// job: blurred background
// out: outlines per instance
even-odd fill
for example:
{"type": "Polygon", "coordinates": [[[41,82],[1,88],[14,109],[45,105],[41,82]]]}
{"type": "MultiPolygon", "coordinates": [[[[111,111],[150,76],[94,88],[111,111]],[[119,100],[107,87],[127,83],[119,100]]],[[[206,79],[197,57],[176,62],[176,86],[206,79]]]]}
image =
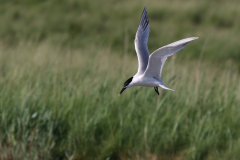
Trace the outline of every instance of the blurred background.
{"type": "Polygon", "coordinates": [[[13,0],[11,1],[1,1],[0,12],[0,159],[12,160],[17,159],[38,159],[81,160],[92,159],[117,160],[140,159],[159,160],[238,160],[240,155],[240,72],[240,3],[236,0],[227,1],[221,0],[170,0],[131,0],[104,0],[100,1],[80,0],[13,0]],[[168,58],[163,70],[162,79],[166,86],[175,90],[174,92],[164,90],[160,88],[160,97],[156,94],[153,88],[135,87],[125,91],[121,97],[117,96],[124,82],[137,72],[137,59],[134,47],[134,38],[144,6],[147,7],[150,26],[150,32],[148,45],[150,53],[164,45],[189,37],[199,37],[173,56],[168,58]]]}

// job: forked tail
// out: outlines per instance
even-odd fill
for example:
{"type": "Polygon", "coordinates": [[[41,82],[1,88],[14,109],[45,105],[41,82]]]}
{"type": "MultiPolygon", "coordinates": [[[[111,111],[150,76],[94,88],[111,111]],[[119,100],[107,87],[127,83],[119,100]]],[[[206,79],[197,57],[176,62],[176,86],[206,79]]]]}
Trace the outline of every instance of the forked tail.
{"type": "Polygon", "coordinates": [[[167,90],[174,91],[174,90],[167,87],[166,86],[160,79],[161,84],[159,84],[160,87],[167,90]]]}

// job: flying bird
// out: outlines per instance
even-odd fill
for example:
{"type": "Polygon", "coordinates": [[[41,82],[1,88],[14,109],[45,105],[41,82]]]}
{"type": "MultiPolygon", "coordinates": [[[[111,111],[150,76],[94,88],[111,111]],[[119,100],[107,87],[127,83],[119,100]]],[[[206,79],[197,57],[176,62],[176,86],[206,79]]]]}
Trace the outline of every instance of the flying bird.
{"type": "Polygon", "coordinates": [[[169,88],[162,82],[161,77],[162,70],[166,60],[170,56],[182,49],[186,45],[192,41],[196,39],[198,39],[198,37],[192,37],[180,40],[167,45],[160,48],[156,50],[150,55],[148,49],[147,42],[148,44],[149,31],[150,33],[149,27],[150,27],[148,18],[147,13],[147,8],[145,7],[142,14],[137,32],[136,31],[135,42],[134,40],[135,45],[135,49],[137,54],[138,60],[138,70],[136,74],[132,77],[126,80],[122,89],[119,94],[120,95],[122,94],[125,89],[135,86],[155,87],[154,88],[154,89],[157,93],[159,96],[158,87],[161,87],[168,90],[174,91],[175,90],[169,88]]]}

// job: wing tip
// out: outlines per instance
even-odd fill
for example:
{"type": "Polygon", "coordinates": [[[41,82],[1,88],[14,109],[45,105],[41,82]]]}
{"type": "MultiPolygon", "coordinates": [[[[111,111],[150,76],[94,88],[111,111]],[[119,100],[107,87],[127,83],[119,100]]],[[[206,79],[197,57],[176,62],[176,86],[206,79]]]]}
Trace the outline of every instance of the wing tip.
{"type": "Polygon", "coordinates": [[[143,10],[141,18],[142,18],[142,16],[146,13],[147,15],[147,7],[145,6],[143,10]]]}
{"type": "Polygon", "coordinates": [[[190,41],[192,41],[198,39],[200,37],[189,37],[191,38],[187,38],[185,39],[190,39],[190,41]]]}
{"type": "Polygon", "coordinates": [[[140,21],[139,26],[140,27],[145,31],[145,30],[149,24],[149,21],[147,13],[147,7],[145,6],[143,11],[142,14],[140,21]]]}

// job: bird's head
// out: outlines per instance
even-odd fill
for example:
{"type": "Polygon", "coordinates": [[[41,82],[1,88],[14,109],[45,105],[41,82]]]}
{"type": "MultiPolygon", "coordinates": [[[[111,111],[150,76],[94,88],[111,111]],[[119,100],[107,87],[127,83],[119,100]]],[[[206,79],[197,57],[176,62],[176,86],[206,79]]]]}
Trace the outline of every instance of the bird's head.
{"type": "Polygon", "coordinates": [[[126,80],[122,89],[119,94],[119,97],[121,95],[124,90],[128,88],[129,85],[132,81],[133,77],[130,77],[130,78],[126,80]]]}

